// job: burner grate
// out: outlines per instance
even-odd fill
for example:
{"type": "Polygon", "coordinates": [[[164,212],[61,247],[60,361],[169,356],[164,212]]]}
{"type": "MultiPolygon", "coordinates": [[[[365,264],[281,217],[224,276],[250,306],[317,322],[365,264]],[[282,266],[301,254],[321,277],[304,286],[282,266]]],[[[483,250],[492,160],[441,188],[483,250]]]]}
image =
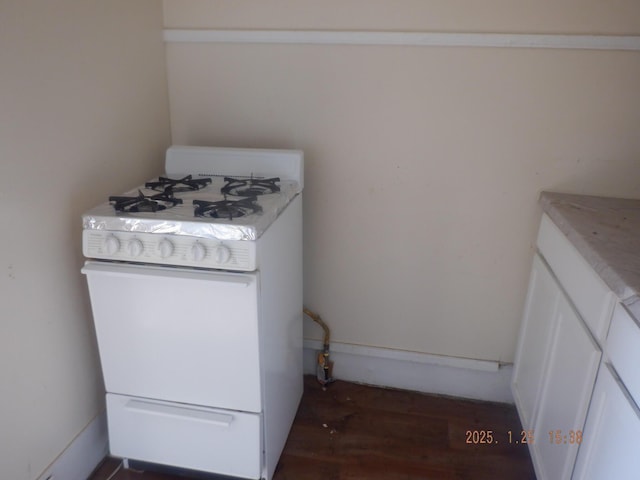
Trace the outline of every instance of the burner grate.
{"type": "Polygon", "coordinates": [[[139,196],[110,196],[109,200],[112,204],[116,212],[154,212],[167,209],[182,203],[182,199],[174,197],[169,186],[164,192],[152,195],[145,195],[138,189],[139,196]]]}
{"type": "Polygon", "coordinates": [[[281,179],[278,177],[263,179],[265,178],[251,178],[243,179],[231,177],[224,177],[225,184],[221,189],[222,194],[236,196],[243,196],[247,197],[252,196],[257,196],[279,192],[280,188],[277,184],[281,179]]]}
{"type": "Polygon", "coordinates": [[[200,178],[194,179],[191,174],[179,179],[173,179],[160,176],[157,181],[154,181],[145,183],[145,187],[158,191],[166,192],[167,188],[171,188],[172,192],[180,192],[200,190],[208,184],[212,182],[211,178],[200,178]]]}
{"type": "Polygon", "coordinates": [[[195,207],[194,211],[194,215],[198,217],[209,217],[233,220],[235,218],[243,217],[247,215],[254,214],[262,212],[262,207],[256,203],[256,197],[248,197],[238,200],[230,200],[226,199],[214,202],[201,200],[192,200],[195,207]]]}

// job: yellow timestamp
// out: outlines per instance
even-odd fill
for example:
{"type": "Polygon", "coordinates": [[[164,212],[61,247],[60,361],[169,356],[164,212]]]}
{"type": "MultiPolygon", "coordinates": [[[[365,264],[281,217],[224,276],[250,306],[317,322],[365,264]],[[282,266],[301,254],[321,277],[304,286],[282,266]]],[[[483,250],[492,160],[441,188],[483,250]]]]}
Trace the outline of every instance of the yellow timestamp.
{"type": "MultiPolygon", "coordinates": [[[[521,430],[517,431],[509,430],[505,432],[497,432],[493,430],[476,429],[472,430],[466,430],[465,443],[476,445],[493,445],[506,443],[511,445],[526,444],[535,444],[535,435],[533,430],[521,430]]],[[[550,430],[548,433],[548,440],[551,445],[579,445],[583,439],[583,432],[580,430],[559,430],[550,430]]]]}
{"type": "Polygon", "coordinates": [[[478,445],[495,445],[500,443],[513,444],[532,444],[535,442],[535,438],[533,430],[523,430],[515,431],[509,430],[506,432],[497,432],[493,430],[486,430],[478,429],[476,430],[466,430],[466,439],[464,443],[478,445]]]}
{"type": "Polygon", "coordinates": [[[572,445],[582,443],[583,435],[581,430],[570,430],[566,431],[560,430],[550,430],[548,433],[549,437],[549,441],[551,444],[558,445],[568,444],[572,445]]]}

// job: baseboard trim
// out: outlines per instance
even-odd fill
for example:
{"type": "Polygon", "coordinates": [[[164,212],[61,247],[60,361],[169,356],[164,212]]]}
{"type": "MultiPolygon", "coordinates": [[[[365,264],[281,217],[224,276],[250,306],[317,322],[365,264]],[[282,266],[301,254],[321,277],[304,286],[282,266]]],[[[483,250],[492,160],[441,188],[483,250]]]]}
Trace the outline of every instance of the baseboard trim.
{"type": "MultiPolygon", "coordinates": [[[[406,351],[341,343],[331,343],[331,359],[334,363],[333,376],[337,379],[379,386],[405,389],[427,393],[434,393],[478,400],[514,403],[510,388],[512,367],[494,362],[426,354],[406,351]]],[[[108,453],[108,440],[106,412],[101,412],[84,428],[37,480],[85,480],[95,469],[108,453]]],[[[322,342],[315,340],[304,340],[304,371],[308,374],[316,374],[317,353],[322,350],[322,342]]]]}
{"type": "MultiPolygon", "coordinates": [[[[330,352],[333,363],[333,376],[337,379],[379,386],[405,389],[427,393],[447,395],[464,398],[513,404],[514,400],[510,388],[512,366],[489,361],[434,355],[398,350],[341,343],[332,343],[330,352]]],[[[322,350],[322,342],[315,340],[304,340],[304,371],[308,374],[316,374],[317,353],[322,350]]]]}
{"type": "Polygon", "coordinates": [[[108,441],[106,412],[103,411],[94,418],[74,439],[37,480],[86,480],[108,453],[108,441]]]}

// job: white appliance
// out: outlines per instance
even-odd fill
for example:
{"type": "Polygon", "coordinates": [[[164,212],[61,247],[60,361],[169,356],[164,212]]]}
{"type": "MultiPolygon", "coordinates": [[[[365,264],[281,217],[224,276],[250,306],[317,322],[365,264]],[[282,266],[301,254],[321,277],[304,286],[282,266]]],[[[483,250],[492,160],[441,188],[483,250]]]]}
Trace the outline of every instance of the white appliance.
{"type": "Polygon", "coordinates": [[[110,449],[112,456],[184,469],[250,479],[271,479],[293,421],[302,393],[302,218],[303,154],[298,151],[173,146],[167,150],[165,175],[93,209],[83,216],[83,254],[89,258],[82,270],[87,277],[105,385],[110,449]]]}

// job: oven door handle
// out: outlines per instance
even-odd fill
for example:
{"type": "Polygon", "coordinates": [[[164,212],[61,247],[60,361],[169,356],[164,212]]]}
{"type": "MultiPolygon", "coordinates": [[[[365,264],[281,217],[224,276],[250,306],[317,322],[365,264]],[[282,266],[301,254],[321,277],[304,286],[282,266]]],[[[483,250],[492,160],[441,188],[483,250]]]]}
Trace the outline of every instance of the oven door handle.
{"type": "Polygon", "coordinates": [[[248,287],[256,281],[256,273],[236,273],[228,272],[222,273],[218,271],[182,269],[179,268],[143,265],[121,264],[106,262],[87,261],[81,270],[82,273],[87,274],[113,275],[123,277],[132,277],[136,278],[151,277],[158,277],[174,279],[199,280],[223,284],[230,287],[248,287]]]}
{"type": "Polygon", "coordinates": [[[125,407],[130,410],[134,410],[142,413],[154,415],[167,416],[183,419],[190,419],[203,422],[202,421],[222,427],[229,427],[233,420],[233,415],[186,407],[179,407],[135,399],[131,399],[126,403],[125,407]]]}

